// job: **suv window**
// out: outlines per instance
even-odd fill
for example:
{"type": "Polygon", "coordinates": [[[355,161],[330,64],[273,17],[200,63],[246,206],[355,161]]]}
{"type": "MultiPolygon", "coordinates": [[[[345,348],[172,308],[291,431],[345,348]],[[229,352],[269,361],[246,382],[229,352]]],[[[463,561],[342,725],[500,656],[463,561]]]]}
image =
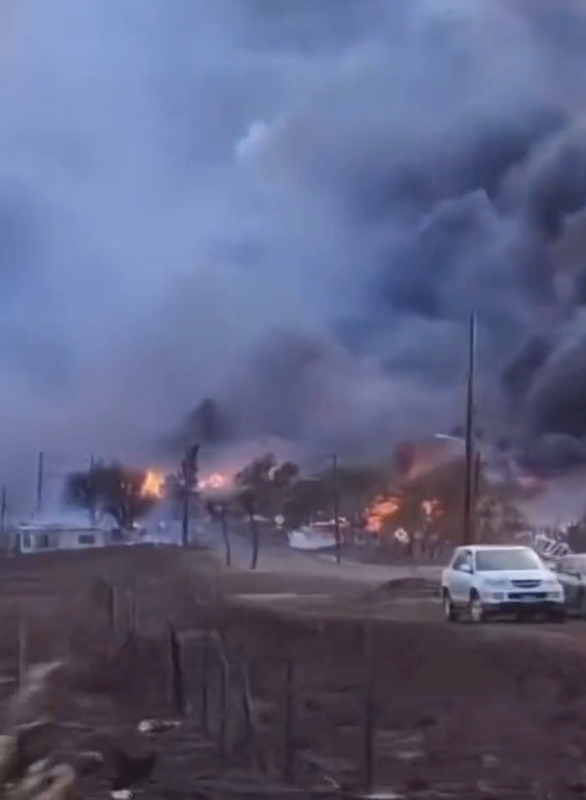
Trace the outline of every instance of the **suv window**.
{"type": "Polygon", "coordinates": [[[487,550],[481,550],[476,552],[476,567],[478,571],[526,570],[531,570],[542,569],[543,565],[536,553],[530,548],[508,548],[504,547],[487,550]]]}
{"type": "Polygon", "coordinates": [[[457,570],[461,570],[464,565],[472,566],[472,554],[468,551],[460,551],[454,560],[452,567],[452,569],[457,570]]]}

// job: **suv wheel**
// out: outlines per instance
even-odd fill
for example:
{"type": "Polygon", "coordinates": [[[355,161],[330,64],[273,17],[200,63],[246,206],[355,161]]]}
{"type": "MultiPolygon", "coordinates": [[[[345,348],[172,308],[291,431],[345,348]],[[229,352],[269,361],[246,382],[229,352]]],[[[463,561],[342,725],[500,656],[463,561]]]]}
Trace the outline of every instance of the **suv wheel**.
{"type": "Polygon", "coordinates": [[[448,590],[444,588],[443,595],[443,602],[444,616],[447,621],[452,622],[456,622],[458,619],[458,614],[452,603],[451,597],[448,590]]]}
{"type": "Polygon", "coordinates": [[[476,591],[472,591],[470,596],[469,605],[469,614],[472,621],[477,624],[485,621],[484,610],[479,596],[476,591]]]}

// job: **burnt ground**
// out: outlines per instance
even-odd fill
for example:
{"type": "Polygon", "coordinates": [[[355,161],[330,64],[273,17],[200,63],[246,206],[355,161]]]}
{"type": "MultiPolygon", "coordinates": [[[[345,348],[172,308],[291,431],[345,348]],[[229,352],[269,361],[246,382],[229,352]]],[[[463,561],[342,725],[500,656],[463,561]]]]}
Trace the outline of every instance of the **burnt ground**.
{"type": "MultiPolygon", "coordinates": [[[[298,796],[354,796],[364,792],[368,740],[365,731],[371,697],[374,711],[373,785],[406,797],[567,798],[586,796],[586,622],[574,621],[563,626],[495,624],[484,626],[445,624],[430,582],[410,579],[375,588],[330,577],[274,575],[222,570],[207,553],[144,547],[14,558],[0,562],[0,685],[6,713],[19,658],[19,627],[21,632],[20,657],[30,663],[66,656],[71,667],[51,701],[51,715],[86,726],[66,732],[63,747],[94,750],[102,742],[119,742],[132,753],[155,749],[158,757],[152,781],[135,789],[144,798],[283,796],[287,749],[295,754],[289,774],[298,796]],[[187,714],[179,727],[146,736],[136,732],[142,718],[174,718],[168,639],[168,623],[175,625],[182,647],[187,714]],[[222,727],[220,662],[210,644],[208,691],[208,735],[202,732],[202,630],[218,632],[230,666],[225,693],[225,752],[217,745],[222,727]],[[114,631],[96,589],[100,576],[116,588],[114,631]],[[243,738],[242,697],[238,675],[246,673],[251,721],[243,738]],[[290,737],[286,729],[287,661],[292,664],[290,737]]],[[[98,776],[82,778],[81,795],[87,797],[108,796],[108,767],[98,776]]]]}

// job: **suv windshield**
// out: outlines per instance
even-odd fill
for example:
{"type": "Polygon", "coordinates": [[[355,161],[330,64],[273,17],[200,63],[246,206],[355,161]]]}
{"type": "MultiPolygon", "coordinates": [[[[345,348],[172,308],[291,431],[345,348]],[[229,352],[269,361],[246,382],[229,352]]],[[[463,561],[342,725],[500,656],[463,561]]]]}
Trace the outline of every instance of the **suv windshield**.
{"type": "Polygon", "coordinates": [[[541,561],[535,552],[528,548],[502,548],[504,549],[484,550],[476,551],[476,570],[481,571],[520,570],[532,570],[542,568],[541,561]]]}

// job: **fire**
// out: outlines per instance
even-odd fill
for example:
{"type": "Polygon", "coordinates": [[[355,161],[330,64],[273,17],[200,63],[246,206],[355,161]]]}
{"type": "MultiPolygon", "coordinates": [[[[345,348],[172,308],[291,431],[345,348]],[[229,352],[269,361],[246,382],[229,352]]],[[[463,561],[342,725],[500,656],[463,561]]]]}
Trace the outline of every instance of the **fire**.
{"type": "Polygon", "coordinates": [[[218,472],[214,472],[207,477],[199,480],[199,488],[203,490],[219,490],[227,487],[232,482],[229,476],[223,473],[218,472]]]}
{"type": "Polygon", "coordinates": [[[386,523],[401,507],[399,499],[394,496],[380,496],[374,500],[365,512],[365,526],[366,530],[377,533],[381,531],[386,523]]]}
{"type": "Polygon", "coordinates": [[[156,498],[161,498],[164,491],[165,477],[162,473],[152,470],[147,470],[145,478],[141,490],[141,494],[143,497],[156,498]]]}
{"type": "MultiPolygon", "coordinates": [[[[366,510],[364,514],[365,520],[365,527],[367,531],[377,533],[381,532],[390,519],[400,510],[402,504],[400,497],[394,495],[377,497],[366,510]]],[[[422,501],[421,508],[425,521],[429,523],[436,520],[441,516],[443,512],[441,504],[438,499],[430,499],[422,501]]]]}

